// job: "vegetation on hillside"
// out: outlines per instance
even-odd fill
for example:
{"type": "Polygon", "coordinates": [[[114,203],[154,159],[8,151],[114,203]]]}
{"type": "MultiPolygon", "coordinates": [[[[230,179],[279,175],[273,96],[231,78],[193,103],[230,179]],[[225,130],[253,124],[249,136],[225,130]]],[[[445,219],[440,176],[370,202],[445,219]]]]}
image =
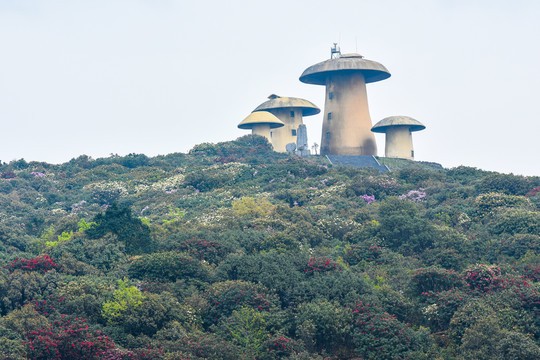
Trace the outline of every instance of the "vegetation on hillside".
{"type": "Polygon", "coordinates": [[[119,360],[128,359],[253,360],[288,359],[292,360],[497,359],[531,360],[540,358],[540,178],[494,173],[467,167],[443,169],[392,162],[394,171],[382,174],[372,169],[333,167],[317,156],[305,159],[273,152],[264,137],[246,136],[230,142],[198,145],[188,153],[153,157],[135,154],[97,159],[82,156],[60,165],[20,160],[0,165],[0,359],[77,359],[119,360]]]}

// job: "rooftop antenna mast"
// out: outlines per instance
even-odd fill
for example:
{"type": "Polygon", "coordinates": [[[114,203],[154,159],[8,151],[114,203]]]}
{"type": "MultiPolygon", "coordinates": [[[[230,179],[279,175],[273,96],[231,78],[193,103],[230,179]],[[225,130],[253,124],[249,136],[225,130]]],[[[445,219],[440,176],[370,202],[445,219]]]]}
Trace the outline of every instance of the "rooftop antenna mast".
{"type": "Polygon", "coordinates": [[[338,43],[333,43],[333,46],[331,48],[331,59],[339,58],[341,55],[340,47],[336,44],[338,43]]]}

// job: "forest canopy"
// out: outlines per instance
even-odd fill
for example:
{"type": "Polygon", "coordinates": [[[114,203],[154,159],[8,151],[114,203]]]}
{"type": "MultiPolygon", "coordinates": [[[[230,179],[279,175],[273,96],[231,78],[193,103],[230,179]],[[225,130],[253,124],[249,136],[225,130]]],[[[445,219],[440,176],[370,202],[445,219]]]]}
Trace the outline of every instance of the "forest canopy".
{"type": "Polygon", "coordinates": [[[412,161],[392,162],[391,171],[383,174],[373,169],[333,166],[320,156],[305,158],[275,153],[264,137],[246,136],[230,142],[197,145],[188,153],[150,157],[140,154],[94,159],[84,155],[59,165],[19,160],[0,165],[0,359],[181,359],[200,360],[231,359],[349,360],[440,359],[540,359],[540,178],[496,173],[463,166],[447,169],[412,161]]]}

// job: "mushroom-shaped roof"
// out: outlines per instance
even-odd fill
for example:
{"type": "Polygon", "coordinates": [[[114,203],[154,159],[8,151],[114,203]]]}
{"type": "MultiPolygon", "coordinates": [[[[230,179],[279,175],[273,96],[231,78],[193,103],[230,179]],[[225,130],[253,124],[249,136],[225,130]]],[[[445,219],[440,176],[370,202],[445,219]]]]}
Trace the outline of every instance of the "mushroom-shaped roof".
{"type": "Polygon", "coordinates": [[[268,97],[269,99],[255,108],[254,112],[268,110],[272,109],[287,108],[302,108],[302,116],[308,116],[315,115],[320,113],[320,109],[315,105],[309,101],[304,99],[292,97],[283,97],[273,94],[268,97]]]}
{"type": "Polygon", "coordinates": [[[391,75],[387,69],[380,63],[370,60],[365,59],[362,55],[356,54],[344,54],[339,57],[331,59],[318,63],[307,68],[300,77],[300,81],[311,84],[321,85],[325,85],[327,76],[330,72],[343,71],[347,71],[351,72],[356,71],[360,71],[364,76],[366,83],[377,82],[389,78],[391,75]]]}
{"type": "Polygon", "coordinates": [[[270,128],[274,128],[283,127],[285,124],[274,115],[266,111],[258,111],[252,113],[243,120],[238,126],[238,128],[243,129],[251,129],[257,125],[261,125],[265,124],[270,125],[270,128]]]}
{"type": "Polygon", "coordinates": [[[393,116],[382,119],[378,122],[372,127],[371,131],[379,133],[385,133],[389,127],[404,126],[409,127],[409,131],[419,131],[425,129],[425,125],[414,119],[410,117],[406,116],[393,116]]]}

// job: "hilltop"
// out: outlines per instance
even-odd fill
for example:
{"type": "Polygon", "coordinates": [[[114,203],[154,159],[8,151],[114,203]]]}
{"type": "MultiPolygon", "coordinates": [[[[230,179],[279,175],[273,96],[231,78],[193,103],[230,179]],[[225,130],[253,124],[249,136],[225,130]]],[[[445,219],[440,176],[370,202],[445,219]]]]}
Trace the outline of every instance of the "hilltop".
{"type": "Polygon", "coordinates": [[[304,158],[274,152],[264,137],[245,136],[230,142],[197,145],[188,153],[150,157],[140,154],[94,159],[84,155],[59,165],[19,160],[0,165],[0,357],[4,359],[281,359],[538,359],[540,355],[540,211],[540,178],[497,173],[468,167],[445,169],[434,165],[380,158],[392,171],[380,174],[376,169],[333,166],[319,156],[304,158]]]}

